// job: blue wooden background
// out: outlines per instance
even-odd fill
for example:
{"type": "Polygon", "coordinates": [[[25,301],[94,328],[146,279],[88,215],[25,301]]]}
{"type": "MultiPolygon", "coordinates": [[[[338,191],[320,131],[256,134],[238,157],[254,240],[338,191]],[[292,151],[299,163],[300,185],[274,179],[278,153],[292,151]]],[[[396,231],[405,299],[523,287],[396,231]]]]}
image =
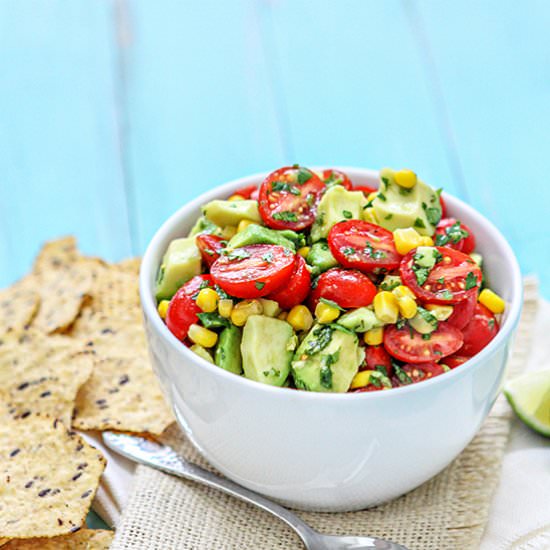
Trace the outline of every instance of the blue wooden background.
{"type": "Polygon", "coordinates": [[[290,163],[410,167],[434,185],[466,199],[495,222],[517,251],[524,273],[539,273],[546,296],[550,295],[550,243],[547,220],[550,215],[550,3],[545,0],[438,1],[432,0],[324,0],[194,0],[0,0],[0,286],[5,286],[27,271],[42,240],[75,232],[84,251],[114,260],[143,251],[150,237],[166,216],[197,194],[229,179],[290,163]]]}

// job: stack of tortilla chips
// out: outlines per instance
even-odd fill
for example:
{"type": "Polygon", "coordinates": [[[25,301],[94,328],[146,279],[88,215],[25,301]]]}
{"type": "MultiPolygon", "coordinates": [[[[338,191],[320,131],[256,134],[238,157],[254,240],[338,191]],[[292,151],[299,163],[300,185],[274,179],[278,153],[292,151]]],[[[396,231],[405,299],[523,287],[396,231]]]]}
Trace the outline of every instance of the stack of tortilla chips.
{"type": "Polygon", "coordinates": [[[148,359],[139,303],[138,282],[139,260],[129,260],[114,264],[81,255],[73,238],[69,237],[45,244],[36,259],[32,272],[9,288],[0,292],[0,546],[2,550],[25,549],[107,549],[112,541],[113,532],[85,529],[85,521],[105,466],[105,458],[73,430],[110,430],[159,435],[173,420],[162,396],[148,359]]]}

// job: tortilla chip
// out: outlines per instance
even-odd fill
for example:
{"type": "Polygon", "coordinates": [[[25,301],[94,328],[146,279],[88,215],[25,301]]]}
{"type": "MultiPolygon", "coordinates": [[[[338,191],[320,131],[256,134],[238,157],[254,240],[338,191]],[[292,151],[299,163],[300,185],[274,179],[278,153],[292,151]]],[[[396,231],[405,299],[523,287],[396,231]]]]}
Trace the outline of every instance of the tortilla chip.
{"type": "Polygon", "coordinates": [[[72,424],[74,428],[85,430],[105,430],[110,429],[133,432],[147,432],[159,435],[174,420],[167,407],[155,376],[147,359],[139,356],[113,357],[97,360],[94,364],[92,375],[79,391],[76,399],[75,412],[72,424]]]}
{"type": "Polygon", "coordinates": [[[2,550],[108,550],[114,538],[114,532],[106,530],[81,529],[81,530],[71,534],[48,538],[16,539],[9,541],[6,545],[2,546],[2,550]]]}
{"type": "Polygon", "coordinates": [[[27,288],[22,283],[17,283],[6,289],[0,292],[0,337],[8,332],[18,332],[24,329],[31,321],[37,312],[40,302],[39,293],[27,288]]]}
{"type": "Polygon", "coordinates": [[[135,275],[139,275],[140,268],[141,264],[141,258],[137,257],[132,258],[127,258],[117,263],[113,264],[113,267],[115,267],[121,271],[129,272],[135,275]]]}
{"type": "Polygon", "coordinates": [[[51,537],[76,531],[83,525],[95,493],[106,462],[102,455],[75,433],[67,431],[60,421],[38,414],[19,419],[3,418],[0,424],[0,477],[2,484],[0,491],[0,536],[10,538],[51,537]]]}
{"type": "Polygon", "coordinates": [[[79,255],[77,247],[77,242],[74,236],[67,236],[56,240],[46,242],[36,257],[33,268],[33,272],[37,274],[54,269],[70,265],[78,259],[79,255]]]}

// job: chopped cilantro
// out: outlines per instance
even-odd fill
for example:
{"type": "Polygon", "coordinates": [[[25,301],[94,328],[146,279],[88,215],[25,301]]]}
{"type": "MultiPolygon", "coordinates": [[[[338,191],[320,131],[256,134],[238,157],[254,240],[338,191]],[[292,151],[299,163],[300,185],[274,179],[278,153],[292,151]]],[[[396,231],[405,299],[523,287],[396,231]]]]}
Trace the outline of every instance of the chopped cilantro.
{"type": "Polygon", "coordinates": [[[279,377],[280,375],[280,370],[276,369],[272,367],[272,368],[266,371],[263,371],[263,375],[266,377],[271,376],[275,377],[279,377]]]}
{"type": "Polygon", "coordinates": [[[331,300],[322,297],[318,300],[321,302],[329,306],[337,309],[341,311],[345,311],[345,309],[340,306],[335,302],[331,300]]]}
{"type": "Polygon", "coordinates": [[[289,222],[294,222],[298,221],[298,219],[296,213],[291,211],[282,211],[280,212],[275,212],[272,217],[276,220],[284,221],[289,222]]]}
{"type": "Polygon", "coordinates": [[[435,207],[429,207],[424,203],[422,203],[423,208],[425,211],[426,217],[429,223],[433,225],[437,225],[441,218],[441,208],[435,207]]]}
{"type": "Polygon", "coordinates": [[[473,272],[469,272],[466,277],[465,282],[465,289],[468,290],[478,286],[477,278],[473,272]]]}
{"type": "Polygon", "coordinates": [[[442,292],[438,293],[440,298],[446,300],[451,300],[453,297],[452,293],[447,289],[446,289],[442,292]]]}
{"type": "Polygon", "coordinates": [[[450,226],[445,228],[444,234],[437,234],[436,237],[435,244],[438,246],[444,246],[450,242],[456,244],[461,240],[469,236],[469,232],[463,229],[459,221],[457,221],[450,226]]]}
{"type": "Polygon", "coordinates": [[[393,215],[394,214],[390,213],[388,214],[383,218],[387,220],[388,220],[392,219],[393,215]]]}
{"type": "Polygon", "coordinates": [[[412,380],[406,372],[399,366],[395,364],[394,367],[396,375],[399,381],[403,384],[407,384],[407,385],[412,383],[412,380]]]}
{"type": "Polygon", "coordinates": [[[389,179],[385,177],[381,177],[381,181],[383,182],[387,189],[388,186],[389,188],[390,183],[389,179]]]}
{"type": "Polygon", "coordinates": [[[385,195],[383,193],[379,192],[377,195],[378,198],[383,201],[387,201],[387,199],[385,195]]]}
{"type": "Polygon", "coordinates": [[[401,282],[399,279],[395,279],[397,280],[383,281],[380,286],[383,290],[390,291],[400,286],[401,282]]]}
{"type": "Polygon", "coordinates": [[[399,329],[403,328],[406,324],[406,319],[402,318],[396,322],[396,326],[398,330],[399,329]]]}
{"type": "Polygon", "coordinates": [[[422,334],[422,339],[425,340],[430,340],[431,338],[431,334],[429,333],[427,334],[422,334]]]}
{"type": "Polygon", "coordinates": [[[322,325],[314,329],[313,333],[314,339],[309,340],[308,344],[304,352],[305,354],[310,356],[315,354],[319,352],[323,349],[330,343],[333,331],[333,327],[326,325],[322,325]]]}
{"type": "Polygon", "coordinates": [[[351,219],[353,216],[352,212],[351,212],[347,210],[343,210],[342,213],[343,217],[347,219],[351,219]]]}
{"type": "Polygon", "coordinates": [[[221,251],[221,254],[225,255],[229,260],[242,260],[250,257],[250,255],[246,250],[238,248],[234,249],[226,249],[221,251]]]}
{"type": "Polygon", "coordinates": [[[266,263],[270,263],[272,262],[274,257],[272,252],[268,252],[262,256],[262,260],[266,262],[266,263]]]}
{"type": "Polygon", "coordinates": [[[265,284],[265,282],[256,281],[255,284],[256,289],[261,290],[264,288],[265,284]]]}
{"type": "Polygon", "coordinates": [[[344,247],[341,251],[345,256],[349,256],[355,254],[356,251],[355,248],[348,246],[349,247],[344,247]]]}
{"type": "Polygon", "coordinates": [[[291,194],[299,196],[301,194],[300,190],[296,188],[296,187],[286,182],[282,182],[278,181],[272,183],[271,187],[273,192],[282,192],[282,191],[291,193],[291,194]]]}
{"type": "Polygon", "coordinates": [[[338,361],[339,355],[339,350],[338,350],[332,354],[328,354],[323,356],[321,360],[320,379],[320,384],[324,387],[328,389],[332,389],[332,373],[331,366],[338,361]]]}
{"type": "Polygon", "coordinates": [[[205,313],[207,312],[197,313],[197,316],[205,328],[211,329],[209,328],[229,327],[230,323],[228,319],[221,317],[217,312],[205,313]]]}
{"type": "Polygon", "coordinates": [[[436,329],[437,329],[438,325],[438,322],[436,317],[428,310],[420,306],[418,306],[417,310],[417,314],[426,322],[436,329]]]}
{"type": "Polygon", "coordinates": [[[384,365],[375,365],[375,370],[379,372],[385,376],[388,376],[388,372],[386,366],[384,365]]]}
{"type": "Polygon", "coordinates": [[[373,254],[372,255],[373,259],[382,259],[386,257],[387,255],[384,251],[380,250],[375,250],[373,254]]]}
{"type": "Polygon", "coordinates": [[[414,222],[414,227],[420,228],[424,228],[426,227],[424,221],[420,218],[418,216],[414,222]]]}
{"type": "Polygon", "coordinates": [[[301,167],[299,169],[298,167],[297,182],[300,185],[302,185],[311,179],[313,175],[309,170],[301,167]]]}
{"type": "Polygon", "coordinates": [[[215,285],[215,289],[220,299],[229,299],[231,298],[229,294],[224,291],[219,285],[215,285]]]}
{"type": "Polygon", "coordinates": [[[493,330],[495,325],[495,321],[494,319],[490,319],[487,321],[488,327],[492,330],[493,330]]]}
{"type": "Polygon", "coordinates": [[[377,370],[371,373],[370,379],[370,383],[374,385],[374,386],[378,388],[382,387],[391,388],[391,383],[387,375],[377,370]]]}
{"type": "Polygon", "coordinates": [[[417,280],[417,283],[421,286],[427,281],[430,271],[430,269],[426,267],[423,267],[415,263],[412,264],[411,268],[415,275],[417,280]]]}

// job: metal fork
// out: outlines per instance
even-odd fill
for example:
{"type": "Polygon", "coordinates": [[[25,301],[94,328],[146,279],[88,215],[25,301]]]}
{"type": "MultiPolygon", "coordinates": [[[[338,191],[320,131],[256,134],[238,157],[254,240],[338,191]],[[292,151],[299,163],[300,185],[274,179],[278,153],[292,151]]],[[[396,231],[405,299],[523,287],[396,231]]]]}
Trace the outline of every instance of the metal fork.
{"type": "Polygon", "coordinates": [[[407,550],[407,547],[380,538],[365,536],[347,536],[325,535],[316,531],[289,510],[274,502],[225,478],[220,477],[186,460],[177,454],[170,446],[158,443],[141,437],[107,431],[103,433],[103,440],[108,447],[131,460],[150,466],[172,475],[197,482],[216,489],[255,506],[272,514],[283,521],[295,531],[301,539],[308,550],[357,550],[366,549],[389,550],[407,550]]]}

